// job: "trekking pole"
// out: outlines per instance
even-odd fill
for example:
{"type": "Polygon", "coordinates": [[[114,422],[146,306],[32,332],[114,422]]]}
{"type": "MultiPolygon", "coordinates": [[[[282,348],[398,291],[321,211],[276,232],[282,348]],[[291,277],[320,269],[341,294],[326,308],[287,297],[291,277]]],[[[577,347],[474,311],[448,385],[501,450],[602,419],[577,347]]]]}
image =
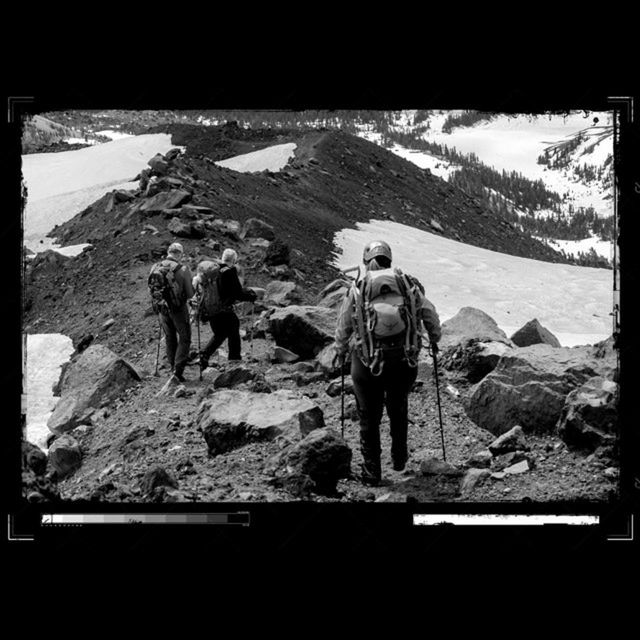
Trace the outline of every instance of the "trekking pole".
{"type": "Polygon", "coordinates": [[[443,425],[441,411],[441,407],[439,389],[439,380],[437,362],[436,350],[430,342],[431,352],[434,364],[434,371],[436,382],[436,388],[438,411],[440,428],[442,445],[443,453],[443,459],[446,463],[446,457],[444,435],[443,425]]]}
{"type": "Polygon", "coordinates": [[[250,358],[253,359],[253,332],[254,312],[255,304],[252,302],[250,317],[250,331],[249,335],[250,349],[250,358]]]}
{"type": "Polygon", "coordinates": [[[203,379],[202,374],[202,370],[201,347],[200,325],[199,310],[199,306],[196,310],[195,318],[197,327],[198,351],[199,380],[200,382],[203,379]]]}
{"type": "Polygon", "coordinates": [[[344,366],[344,362],[341,357],[340,361],[341,371],[341,435],[344,440],[344,429],[345,413],[344,409],[345,405],[345,381],[344,366]]]}
{"type": "Polygon", "coordinates": [[[159,359],[160,347],[162,328],[161,326],[159,316],[158,318],[158,340],[156,357],[155,370],[154,376],[158,378],[158,371],[159,359]]]}

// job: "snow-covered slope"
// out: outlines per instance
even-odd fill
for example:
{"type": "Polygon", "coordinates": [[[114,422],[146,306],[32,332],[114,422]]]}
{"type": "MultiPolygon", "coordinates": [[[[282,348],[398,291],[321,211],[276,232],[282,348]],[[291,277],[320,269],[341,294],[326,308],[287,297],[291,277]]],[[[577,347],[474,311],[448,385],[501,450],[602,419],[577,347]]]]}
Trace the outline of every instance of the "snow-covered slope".
{"type": "Polygon", "coordinates": [[[452,317],[464,306],[476,307],[488,313],[509,336],[527,322],[535,318],[556,335],[563,346],[590,344],[607,338],[612,332],[612,271],[544,262],[511,256],[467,245],[407,226],[387,221],[372,221],[367,224],[359,224],[357,229],[346,229],[336,234],[334,241],[343,253],[336,256],[335,265],[341,269],[361,264],[362,247],[371,240],[383,238],[392,246],[394,265],[418,277],[426,288],[427,296],[435,305],[442,321],[452,317]]]}
{"type": "Polygon", "coordinates": [[[294,143],[286,143],[284,144],[271,146],[260,150],[237,156],[216,162],[217,165],[240,172],[258,172],[266,170],[276,172],[281,170],[293,156],[297,145],[294,143]]]}
{"type": "Polygon", "coordinates": [[[170,136],[165,133],[122,138],[114,141],[73,151],[24,155],[22,159],[22,175],[28,191],[24,216],[24,241],[27,247],[36,252],[55,246],[50,239],[44,237],[55,226],[71,218],[106,193],[116,188],[133,189],[138,185],[131,180],[147,165],[148,160],[157,153],[165,153],[172,147],[170,136]]]}

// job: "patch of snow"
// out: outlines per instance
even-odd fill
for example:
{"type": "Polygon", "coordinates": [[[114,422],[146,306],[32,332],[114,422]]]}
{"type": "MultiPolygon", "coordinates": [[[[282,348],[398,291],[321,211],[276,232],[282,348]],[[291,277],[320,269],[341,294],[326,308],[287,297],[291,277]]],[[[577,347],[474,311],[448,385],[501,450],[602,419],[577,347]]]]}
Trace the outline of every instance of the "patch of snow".
{"type": "Polygon", "coordinates": [[[72,340],[68,337],[61,334],[31,334],[26,336],[26,374],[23,391],[26,396],[26,439],[46,451],[47,447],[46,442],[51,433],[47,426],[47,422],[59,398],[53,396],[52,387],[58,381],[62,365],[67,362],[74,351],[72,340]]]}
{"type": "Polygon", "coordinates": [[[545,262],[503,254],[469,245],[397,223],[373,220],[368,223],[358,223],[357,229],[344,229],[336,234],[334,241],[339,250],[334,260],[335,267],[343,269],[360,264],[363,246],[370,241],[383,238],[392,246],[394,265],[417,277],[425,287],[428,297],[435,306],[442,322],[454,316],[462,307],[469,306],[479,308],[491,316],[509,336],[534,318],[556,335],[563,345],[590,344],[608,338],[612,332],[613,272],[609,270],[545,262]]]}
{"type": "Polygon", "coordinates": [[[118,140],[133,137],[133,135],[125,132],[107,129],[105,130],[94,132],[98,135],[107,137],[113,140],[118,140]]]}
{"type": "Polygon", "coordinates": [[[295,143],[286,143],[284,144],[271,146],[264,149],[240,155],[217,162],[215,164],[235,171],[247,173],[267,170],[275,172],[280,171],[294,155],[294,152],[297,146],[295,143]]]}
{"type": "Polygon", "coordinates": [[[556,250],[562,249],[568,254],[573,253],[577,258],[578,252],[588,253],[592,247],[598,255],[613,261],[613,244],[608,241],[602,241],[599,237],[592,235],[591,237],[577,241],[554,239],[535,238],[549,245],[556,250]]]}

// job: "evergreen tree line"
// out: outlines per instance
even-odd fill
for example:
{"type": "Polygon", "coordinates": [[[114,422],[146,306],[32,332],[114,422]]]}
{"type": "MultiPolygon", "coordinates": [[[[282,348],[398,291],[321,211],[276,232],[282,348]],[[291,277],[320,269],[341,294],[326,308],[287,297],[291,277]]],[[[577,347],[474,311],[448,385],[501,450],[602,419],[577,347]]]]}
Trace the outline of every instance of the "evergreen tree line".
{"type": "Polygon", "coordinates": [[[455,127],[465,127],[472,126],[478,122],[485,121],[490,121],[496,114],[485,112],[468,110],[458,115],[449,115],[445,120],[442,127],[442,132],[449,134],[455,127]]]}
{"type": "Polygon", "coordinates": [[[613,268],[610,261],[606,258],[597,254],[592,246],[587,252],[580,251],[576,254],[568,253],[563,249],[558,250],[569,262],[578,266],[583,266],[599,268],[606,268],[611,269],[613,268]]]}
{"type": "Polygon", "coordinates": [[[574,150],[583,142],[584,138],[582,134],[578,133],[574,138],[564,143],[547,148],[537,159],[537,163],[547,166],[552,169],[559,169],[566,168],[571,161],[571,156],[574,150]]]}

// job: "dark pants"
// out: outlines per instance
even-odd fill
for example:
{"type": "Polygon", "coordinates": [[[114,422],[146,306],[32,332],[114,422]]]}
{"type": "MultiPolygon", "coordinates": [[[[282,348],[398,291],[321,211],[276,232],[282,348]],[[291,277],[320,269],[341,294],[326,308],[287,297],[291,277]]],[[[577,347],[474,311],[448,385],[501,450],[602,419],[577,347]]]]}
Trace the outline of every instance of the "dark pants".
{"type": "Polygon", "coordinates": [[[228,356],[229,360],[241,360],[241,354],[240,322],[234,311],[223,311],[212,316],[209,321],[210,326],[213,333],[212,337],[202,351],[202,355],[203,359],[208,361],[210,357],[222,344],[228,338],[228,356]]]}
{"type": "Polygon", "coordinates": [[[383,406],[386,406],[387,414],[389,418],[391,439],[391,454],[394,463],[405,464],[407,457],[408,395],[417,376],[417,367],[411,368],[402,358],[401,354],[396,353],[386,358],[381,374],[375,377],[354,353],[351,359],[351,372],[360,420],[360,442],[364,465],[363,471],[366,476],[377,479],[381,477],[380,423],[382,418],[383,406]]]}
{"type": "Polygon", "coordinates": [[[182,375],[188,359],[191,339],[191,329],[188,309],[185,304],[180,310],[172,311],[167,314],[159,314],[160,321],[165,337],[167,358],[171,367],[177,375],[182,375]]]}

